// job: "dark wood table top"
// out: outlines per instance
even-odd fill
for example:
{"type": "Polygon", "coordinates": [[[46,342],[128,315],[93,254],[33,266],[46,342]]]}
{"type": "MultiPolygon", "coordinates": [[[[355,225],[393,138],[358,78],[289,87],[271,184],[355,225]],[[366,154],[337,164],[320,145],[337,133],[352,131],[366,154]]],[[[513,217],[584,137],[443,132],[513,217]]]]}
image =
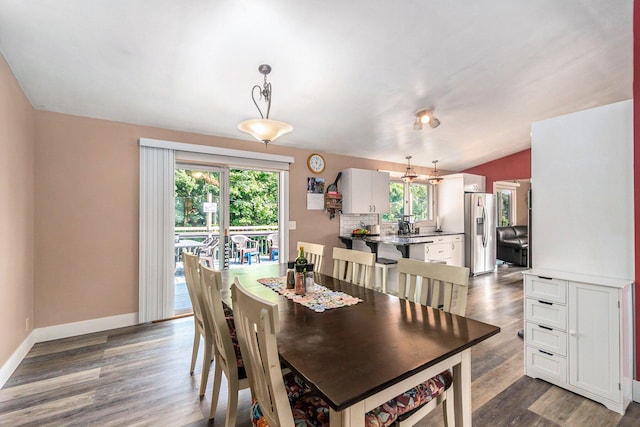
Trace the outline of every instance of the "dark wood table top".
{"type": "Polygon", "coordinates": [[[260,278],[286,275],[286,266],[281,264],[227,270],[223,272],[223,281],[230,286],[234,277],[238,277],[242,285],[261,297],[278,303],[281,328],[277,338],[281,360],[294,371],[303,377],[327,402],[334,410],[339,411],[445,359],[462,351],[500,332],[499,327],[406,301],[393,296],[354,285],[317,273],[315,282],[359,298],[364,301],[353,306],[330,309],[320,313],[293,302],[256,281],[260,278]]]}

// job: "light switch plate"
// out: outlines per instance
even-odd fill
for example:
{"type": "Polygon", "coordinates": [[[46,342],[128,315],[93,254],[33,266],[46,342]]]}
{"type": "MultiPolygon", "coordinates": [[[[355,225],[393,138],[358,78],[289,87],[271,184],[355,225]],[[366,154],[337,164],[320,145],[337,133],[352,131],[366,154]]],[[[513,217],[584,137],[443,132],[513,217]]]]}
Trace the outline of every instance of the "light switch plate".
{"type": "Polygon", "coordinates": [[[296,221],[289,221],[289,230],[295,230],[296,228],[296,221]]]}

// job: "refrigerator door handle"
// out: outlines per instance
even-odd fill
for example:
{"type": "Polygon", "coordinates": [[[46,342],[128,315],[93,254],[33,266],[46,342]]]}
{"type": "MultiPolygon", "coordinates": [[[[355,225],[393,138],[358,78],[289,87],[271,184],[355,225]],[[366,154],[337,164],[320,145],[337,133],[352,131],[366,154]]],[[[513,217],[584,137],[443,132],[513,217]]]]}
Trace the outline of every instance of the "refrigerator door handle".
{"type": "Polygon", "coordinates": [[[486,226],[487,228],[486,221],[486,215],[484,207],[483,206],[482,212],[483,226],[482,237],[482,241],[483,247],[487,248],[486,247],[486,226]]]}

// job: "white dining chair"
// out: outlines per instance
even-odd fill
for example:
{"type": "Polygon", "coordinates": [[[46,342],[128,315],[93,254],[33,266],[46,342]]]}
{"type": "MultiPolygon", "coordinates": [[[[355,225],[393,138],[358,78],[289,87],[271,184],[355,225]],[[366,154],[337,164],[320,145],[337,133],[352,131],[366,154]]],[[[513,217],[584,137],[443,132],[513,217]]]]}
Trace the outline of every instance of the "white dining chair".
{"type": "MultiPolygon", "coordinates": [[[[422,305],[426,305],[459,315],[465,315],[468,290],[469,268],[402,258],[398,260],[398,271],[399,297],[422,305]]],[[[445,405],[444,418],[446,426],[454,424],[453,383],[447,388],[439,393],[437,397],[419,408],[398,417],[398,427],[405,427],[413,426],[444,401],[445,405]]],[[[449,372],[442,372],[440,376],[452,374],[449,372]]]]}
{"type": "Polygon", "coordinates": [[[376,255],[372,253],[335,247],[333,250],[333,258],[334,262],[333,271],[333,277],[342,280],[367,288],[373,288],[373,271],[376,255]]]}
{"type": "Polygon", "coordinates": [[[264,420],[270,426],[292,427],[300,425],[314,425],[329,427],[329,406],[312,392],[303,381],[292,373],[283,376],[277,348],[276,336],[280,329],[278,305],[260,298],[248,292],[236,278],[231,288],[232,294],[234,320],[246,370],[254,399],[251,411],[253,425],[264,425],[264,420]],[[324,418],[326,423],[309,422],[309,414],[324,418]],[[309,410],[294,410],[298,404],[309,410]],[[285,382],[297,386],[285,386],[285,382]],[[288,395],[287,390],[291,391],[288,395]]]}
{"type": "Polygon", "coordinates": [[[225,421],[225,426],[233,427],[236,423],[239,390],[249,388],[249,383],[235,332],[235,326],[232,311],[223,303],[222,292],[222,281],[220,272],[206,266],[205,261],[200,260],[200,275],[203,300],[204,316],[208,326],[213,331],[214,341],[213,351],[214,355],[214,378],[209,419],[214,418],[216,411],[221,385],[222,374],[224,373],[227,383],[227,407],[225,421]]]}
{"type": "Polygon", "coordinates": [[[204,352],[202,369],[201,373],[200,396],[205,394],[211,362],[211,351],[213,343],[213,336],[207,324],[203,313],[199,265],[199,256],[194,254],[183,252],[183,266],[185,274],[185,279],[193,310],[194,326],[194,337],[190,370],[190,374],[193,375],[201,338],[204,342],[204,352]]]}
{"type": "Polygon", "coordinates": [[[303,252],[308,262],[314,264],[314,271],[318,272],[322,272],[324,251],[325,246],[320,244],[308,242],[298,241],[296,248],[298,251],[300,247],[304,248],[303,252]]]}
{"type": "Polygon", "coordinates": [[[398,297],[436,308],[441,308],[448,312],[465,316],[468,290],[469,268],[402,258],[398,260],[398,297]]]}

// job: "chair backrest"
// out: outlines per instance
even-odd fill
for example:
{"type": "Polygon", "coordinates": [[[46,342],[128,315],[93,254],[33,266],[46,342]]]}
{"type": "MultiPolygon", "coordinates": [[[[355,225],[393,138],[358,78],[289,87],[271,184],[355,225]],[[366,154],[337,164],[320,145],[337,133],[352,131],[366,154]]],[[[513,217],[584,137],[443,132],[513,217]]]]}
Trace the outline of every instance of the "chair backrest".
{"type": "Polygon", "coordinates": [[[207,239],[208,243],[204,246],[198,249],[196,253],[197,253],[201,260],[206,260],[209,267],[213,268],[215,261],[216,257],[216,253],[219,249],[219,244],[220,242],[218,238],[210,238],[212,239],[207,239]]]}
{"type": "Polygon", "coordinates": [[[445,311],[460,315],[464,315],[466,311],[466,305],[468,290],[469,268],[402,258],[398,260],[398,279],[399,297],[437,308],[441,306],[445,311]]]}
{"type": "Polygon", "coordinates": [[[267,235],[267,241],[269,245],[269,247],[278,247],[279,245],[279,234],[275,233],[272,233],[267,235]]]}
{"type": "Polygon", "coordinates": [[[358,285],[368,288],[372,288],[373,284],[373,270],[375,262],[375,254],[361,251],[339,248],[333,248],[333,257],[334,261],[333,272],[333,277],[358,285]]]}
{"type": "Polygon", "coordinates": [[[297,243],[296,250],[298,250],[302,246],[304,249],[305,258],[306,257],[308,262],[314,264],[314,271],[322,272],[323,262],[324,249],[324,245],[314,243],[298,241],[297,243]]]}
{"type": "Polygon", "coordinates": [[[199,261],[199,257],[197,255],[183,251],[182,256],[186,285],[196,320],[200,325],[204,326],[204,321],[202,309],[202,304],[200,292],[199,261]]]}
{"type": "Polygon", "coordinates": [[[233,304],[234,319],[245,367],[253,395],[257,400],[264,416],[269,425],[273,426],[294,427],[291,409],[284,385],[277,348],[276,335],[279,331],[278,304],[269,302],[247,292],[236,278],[231,288],[233,304]]]}
{"type": "Polygon", "coordinates": [[[243,235],[233,235],[231,236],[230,237],[231,241],[235,244],[238,249],[242,249],[246,247],[247,243],[250,239],[247,236],[243,235]]]}
{"type": "Polygon", "coordinates": [[[202,260],[200,266],[200,276],[201,288],[204,304],[203,303],[204,317],[210,330],[213,331],[214,339],[215,363],[220,363],[221,368],[225,371],[228,379],[231,376],[238,376],[236,355],[224,311],[222,296],[222,281],[220,271],[207,267],[202,260]]]}

